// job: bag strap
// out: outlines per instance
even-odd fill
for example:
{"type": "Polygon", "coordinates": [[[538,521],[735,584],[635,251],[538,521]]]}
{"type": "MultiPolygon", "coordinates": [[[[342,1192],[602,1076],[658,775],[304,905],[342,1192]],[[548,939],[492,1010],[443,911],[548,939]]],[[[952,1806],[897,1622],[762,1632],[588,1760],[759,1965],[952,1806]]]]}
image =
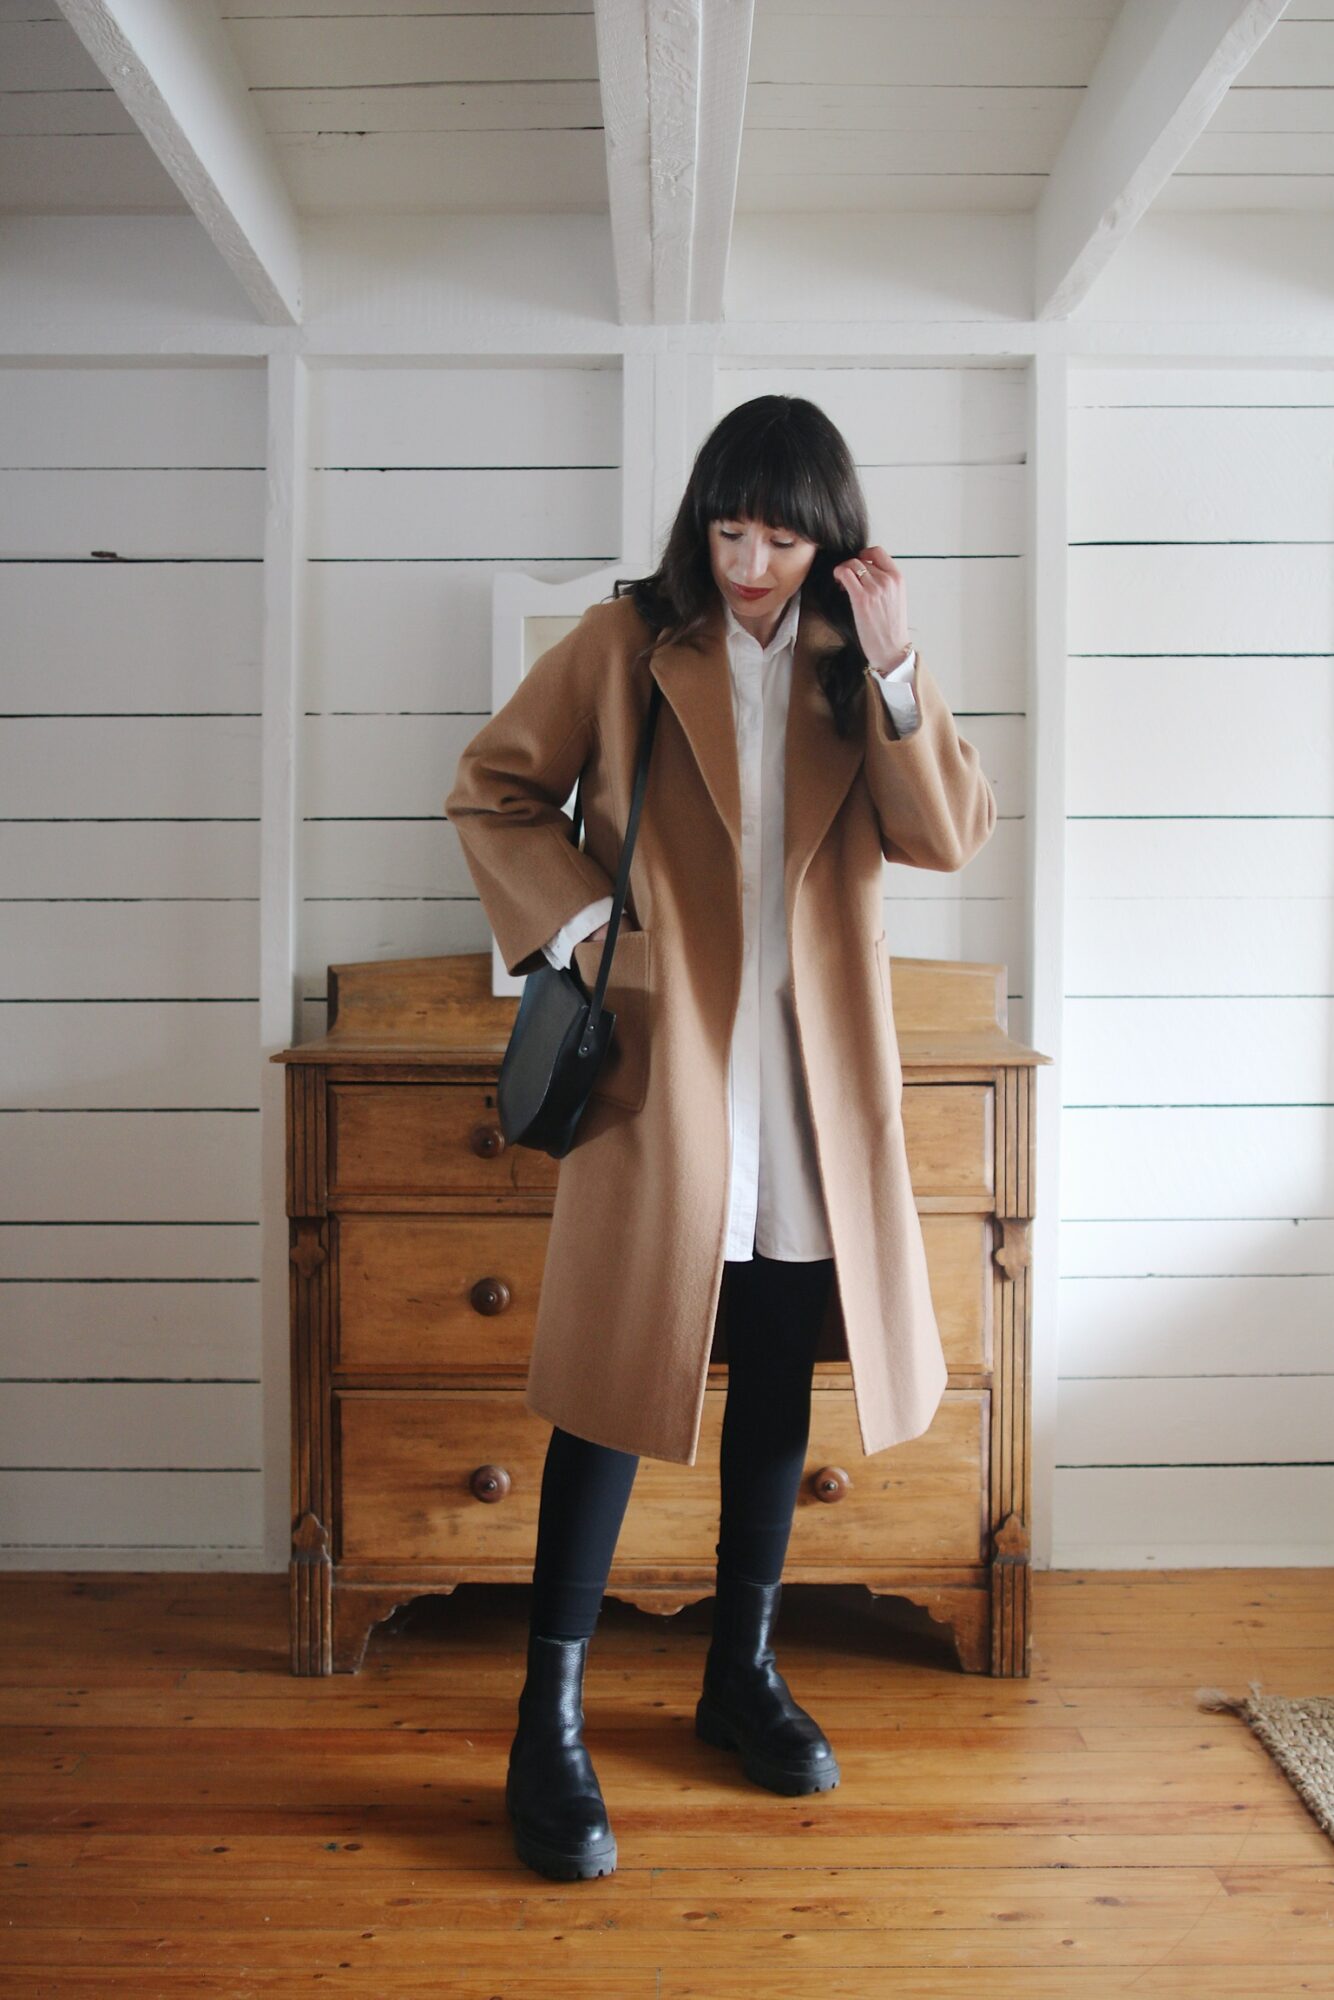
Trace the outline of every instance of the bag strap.
{"type": "MultiPolygon", "coordinates": [[[[627,887],[631,860],[635,842],[662,693],[662,687],[655,682],[642,734],[626,832],[622,845],[607,934],[596,980],[579,1046],[579,1055],[587,1055],[593,1046],[627,887]]],[[[574,818],[575,840],[577,845],[582,818],[582,772],[577,792],[574,818]]]]}

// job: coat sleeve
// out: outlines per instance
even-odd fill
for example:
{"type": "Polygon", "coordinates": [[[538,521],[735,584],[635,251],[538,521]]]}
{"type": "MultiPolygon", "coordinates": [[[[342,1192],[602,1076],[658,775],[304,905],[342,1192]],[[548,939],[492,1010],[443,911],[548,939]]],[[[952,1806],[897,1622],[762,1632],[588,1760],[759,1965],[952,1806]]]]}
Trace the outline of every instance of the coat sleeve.
{"type": "Polygon", "coordinates": [[[597,683],[610,664],[598,637],[600,605],[593,605],[573,629],[535,660],[516,690],[464,748],[444,807],[509,972],[522,976],[548,963],[541,946],[593,900],[611,894],[614,886],[600,865],[572,842],[572,817],[562,809],[595,744],[597,683]]]}
{"type": "Polygon", "coordinates": [[[919,652],[915,676],[920,725],[910,734],[899,738],[884,701],[868,690],[865,774],[880,825],[882,850],[887,860],[939,871],[956,871],[974,856],[994,831],[996,806],[993,790],[981,768],[978,750],[958,734],[951,710],[919,652]]]}

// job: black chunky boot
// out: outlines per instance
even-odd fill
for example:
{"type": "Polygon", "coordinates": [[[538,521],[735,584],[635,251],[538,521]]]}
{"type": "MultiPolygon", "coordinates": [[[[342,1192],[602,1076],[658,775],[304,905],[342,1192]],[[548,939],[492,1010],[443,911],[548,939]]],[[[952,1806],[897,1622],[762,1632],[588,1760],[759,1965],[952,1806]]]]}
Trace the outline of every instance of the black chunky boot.
{"type": "Polygon", "coordinates": [[[708,1743],[740,1751],[742,1770],[752,1782],[790,1796],[830,1789],[838,1784],[840,1771],[829,1742],[809,1713],[797,1704],[776,1664],[770,1638],[777,1618],[782,1586],[718,1573],[713,1633],[706,1661],[703,1688],[696,1710],[696,1734],[708,1743]]]}
{"type": "Polygon", "coordinates": [[[581,1734],[583,1725],[582,1684],[589,1639],[553,1636],[529,1631],[526,1683],[519,1697],[519,1724],[510,1750],[505,1797],[518,1856],[527,1866],[552,1879],[573,1880],[606,1875],[616,1868],[617,1850],[598,1780],[581,1734]]]}

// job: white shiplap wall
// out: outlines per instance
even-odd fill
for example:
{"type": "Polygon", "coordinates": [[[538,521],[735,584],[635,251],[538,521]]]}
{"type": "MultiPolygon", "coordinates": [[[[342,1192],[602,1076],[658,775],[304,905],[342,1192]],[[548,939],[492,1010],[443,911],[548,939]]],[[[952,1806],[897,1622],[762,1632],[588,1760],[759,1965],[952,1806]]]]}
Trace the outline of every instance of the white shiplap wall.
{"type": "Polygon", "coordinates": [[[71,1561],[177,1550],[193,1565],[224,1567],[263,1548],[258,1252],[257,922],[259,679],[265,464],[264,374],[260,365],[145,364],[0,367],[0,628],[4,628],[0,976],[0,1377],[0,1550],[71,1561]]]}
{"type": "Polygon", "coordinates": [[[1159,366],[1073,369],[1070,423],[1070,625],[1059,1392],[1052,1561],[1057,1565],[1330,1561],[1334,1556],[1334,861],[1334,484],[1334,374],[1310,369],[1159,366]]]}
{"type": "Polygon", "coordinates": [[[312,372],[301,852],[303,1037],[324,1032],[326,965],[342,961],[490,949],[490,930],[443,806],[461,751],[491,711],[491,593],[494,574],[511,568],[551,582],[616,561],[621,541],[621,369],[614,364],[544,362],[320,367],[312,372]]]}
{"type": "Polygon", "coordinates": [[[997,796],[998,824],[992,839],[968,868],[954,875],[885,864],[886,933],[894,956],[978,959],[1007,965],[1011,1032],[1026,1039],[1024,869],[1026,766],[1025,698],[1026,379],[1019,366],[829,366],[718,369],[716,416],[757,395],[779,393],[807,398],[823,409],[848,440],[867,499],[871,540],[904,567],[912,636],[948,698],[963,736],[975,743],[997,796]]]}

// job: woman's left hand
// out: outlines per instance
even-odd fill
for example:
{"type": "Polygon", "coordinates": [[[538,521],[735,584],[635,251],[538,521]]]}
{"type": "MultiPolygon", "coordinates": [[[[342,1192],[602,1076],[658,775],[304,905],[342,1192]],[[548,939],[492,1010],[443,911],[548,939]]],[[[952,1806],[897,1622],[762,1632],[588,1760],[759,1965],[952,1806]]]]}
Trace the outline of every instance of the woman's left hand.
{"type": "Polygon", "coordinates": [[[854,557],[834,567],[831,574],[845,587],[852,605],[859,640],[871,669],[882,674],[902,663],[912,648],[907,633],[906,586],[900,569],[882,548],[870,545],[854,557]]]}

